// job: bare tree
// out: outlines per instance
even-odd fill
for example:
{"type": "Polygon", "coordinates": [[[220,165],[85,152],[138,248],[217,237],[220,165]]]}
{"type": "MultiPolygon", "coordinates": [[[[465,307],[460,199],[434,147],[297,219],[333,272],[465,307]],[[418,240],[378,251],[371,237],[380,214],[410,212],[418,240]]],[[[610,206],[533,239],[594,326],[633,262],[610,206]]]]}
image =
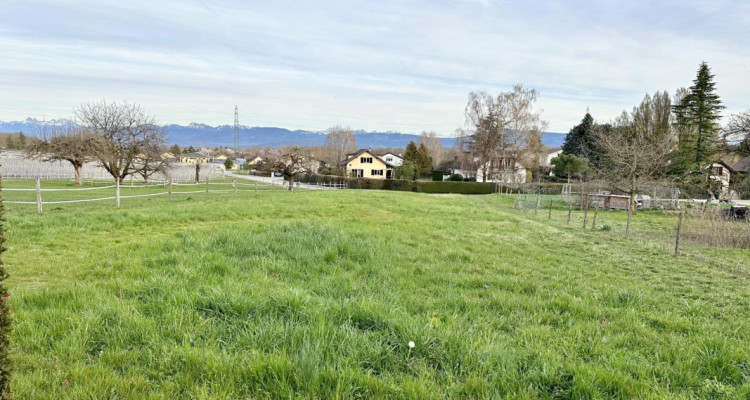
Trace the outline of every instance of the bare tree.
{"type": "Polygon", "coordinates": [[[483,180],[488,180],[497,169],[504,174],[516,171],[516,161],[524,161],[524,157],[528,158],[527,163],[538,162],[539,153],[542,151],[541,134],[548,124],[541,119],[541,112],[534,111],[534,105],[538,98],[538,92],[533,89],[524,89],[522,85],[516,84],[510,92],[502,92],[495,98],[484,92],[471,92],[465,111],[466,121],[472,132],[467,143],[469,149],[478,160],[482,168],[483,180]]]}
{"type": "Polygon", "coordinates": [[[722,131],[722,135],[725,143],[729,149],[741,156],[750,156],[750,110],[730,116],[729,121],[722,131]]]}
{"type": "Polygon", "coordinates": [[[174,159],[161,157],[165,151],[157,146],[147,147],[144,152],[140,153],[137,157],[134,164],[134,171],[147,183],[149,179],[161,173],[165,177],[169,175],[169,170],[174,159]]]}
{"type": "Polygon", "coordinates": [[[346,154],[356,151],[356,139],[352,130],[348,127],[342,127],[337,125],[328,129],[325,142],[325,161],[331,165],[335,165],[344,160],[346,154]]]}
{"type": "Polygon", "coordinates": [[[40,157],[44,162],[65,161],[69,162],[73,166],[76,186],[82,186],[82,168],[85,163],[92,160],[94,155],[92,150],[95,142],[94,138],[89,131],[71,122],[64,126],[50,131],[47,127],[41,128],[42,132],[41,139],[30,143],[27,149],[27,154],[31,157],[40,157]]]}
{"type": "Polygon", "coordinates": [[[264,161],[264,168],[274,171],[279,172],[288,179],[288,191],[293,190],[294,178],[297,173],[309,171],[311,158],[304,148],[297,146],[293,146],[273,155],[269,155],[268,161],[264,161]]]}
{"type": "Polygon", "coordinates": [[[126,176],[136,173],[140,167],[137,162],[139,156],[164,147],[165,143],[165,134],[163,128],[157,125],[154,117],[146,112],[140,105],[134,104],[102,101],[101,102],[81,104],[75,111],[75,115],[89,130],[95,137],[93,152],[104,168],[116,179],[122,182],[126,176]]]}
{"type": "Polygon", "coordinates": [[[435,132],[423,132],[420,137],[420,145],[424,145],[432,161],[432,166],[433,170],[437,169],[444,159],[445,158],[445,154],[443,146],[442,141],[436,134],[435,132]]]}
{"type": "Polygon", "coordinates": [[[675,136],[672,130],[671,117],[671,102],[667,92],[658,92],[652,97],[646,94],[640,106],[635,108],[630,113],[624,112],[613,122],[611,130],[607,130],[602,127],[596,128],[597,139],[605,153],[608,179],[615,187],[627,193],[630,197],[630,212],[635,214],[635,199],[638,187],[642,183],[665,171],[668,165],[670,155],[675,145],[675,136]]]}

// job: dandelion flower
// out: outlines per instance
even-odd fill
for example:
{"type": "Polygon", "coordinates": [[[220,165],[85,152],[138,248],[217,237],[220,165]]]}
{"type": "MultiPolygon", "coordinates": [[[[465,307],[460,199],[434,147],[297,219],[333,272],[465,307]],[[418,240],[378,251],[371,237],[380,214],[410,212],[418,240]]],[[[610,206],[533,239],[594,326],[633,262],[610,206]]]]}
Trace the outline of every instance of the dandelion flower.
{"type": "Polygon", "coordinates": [[[408,346],[413,349],[415,347],[415,343],[413,341],[409,341],[408,346]]]}

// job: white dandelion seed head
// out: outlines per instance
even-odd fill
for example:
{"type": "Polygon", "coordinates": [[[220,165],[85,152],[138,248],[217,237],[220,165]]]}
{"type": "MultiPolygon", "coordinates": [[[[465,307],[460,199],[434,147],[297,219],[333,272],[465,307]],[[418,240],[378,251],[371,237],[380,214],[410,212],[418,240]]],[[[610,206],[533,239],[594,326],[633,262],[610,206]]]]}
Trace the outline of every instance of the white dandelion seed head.
{"type": "Polygon", "coordinates": [[[413,341],[409,341],[408,344],[409,348],[415,348],[415,343],[413,341]]]}

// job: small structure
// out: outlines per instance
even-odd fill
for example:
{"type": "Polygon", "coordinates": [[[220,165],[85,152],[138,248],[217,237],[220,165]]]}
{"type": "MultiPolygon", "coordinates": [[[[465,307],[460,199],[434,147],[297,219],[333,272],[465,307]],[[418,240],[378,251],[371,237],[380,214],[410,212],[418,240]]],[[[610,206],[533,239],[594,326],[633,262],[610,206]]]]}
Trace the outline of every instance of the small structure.
{"type": "Polygon", "coordinates": [[[745,174],[750,173],[750,155],[749,157],[745,157],[741,159],[736,163],[731,166],[732,170],[738,173],[743,173],[745,174]]]}
{"type": "Polygon", "coordinates": [[[626,195],[598,194],[589,195],[590,204],[593,206],[597,206],[601,208],[617,209],[624,210],[628,210],[630,205],[630,197],[626,195]]]}
{"type": "Polygon", "coordinates": [[[359,178],[382,179],[393,179],[393,172],[396,167],[396,165],[390,163],[375,155],[370,150],[362,149],[349,156],[347,160],[342,161],[339,165],[345,167],[347,175],[352,177],[359,178]]]}
{"type": "Polygon", "coordinates": [[[552,165],[550,162],[564,152],[561,147],[552,147],[547,149],[546,154],[540,157],[540,166],[544,167],[548,167],[552,165]]]}

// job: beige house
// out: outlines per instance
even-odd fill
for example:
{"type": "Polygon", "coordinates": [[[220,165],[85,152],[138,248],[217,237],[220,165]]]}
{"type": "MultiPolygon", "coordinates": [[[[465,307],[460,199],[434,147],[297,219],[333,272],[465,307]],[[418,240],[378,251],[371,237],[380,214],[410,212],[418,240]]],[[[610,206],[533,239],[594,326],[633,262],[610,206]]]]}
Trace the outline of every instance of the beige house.
{"type": "Polygon", "coordinates": [[[180,162],[187,163],[208,163],[212,159],[208,155],[201,153],[189,153],[185,154],[180,154],[180,162]]]}
{"type": "Polygon", "coordinates": [[[362,149],[348,157],[348,159],[340,163],[341,166],[345,166],[346,170],[348,176],[359,178],[380,179],[392,179],[394,169],[396,166],[375,155],[368,150],[362,149]]]}
{"type": "Polygon", "coordinates": [[[727,192],[729,187],[731,175],[733,171],[732,167],[726,163],[722,161],[717,161],[706,167],[711,169],[711,173],[708,178],[719,182],[721,186],[721,192],[722,196],[727,192]]]}

